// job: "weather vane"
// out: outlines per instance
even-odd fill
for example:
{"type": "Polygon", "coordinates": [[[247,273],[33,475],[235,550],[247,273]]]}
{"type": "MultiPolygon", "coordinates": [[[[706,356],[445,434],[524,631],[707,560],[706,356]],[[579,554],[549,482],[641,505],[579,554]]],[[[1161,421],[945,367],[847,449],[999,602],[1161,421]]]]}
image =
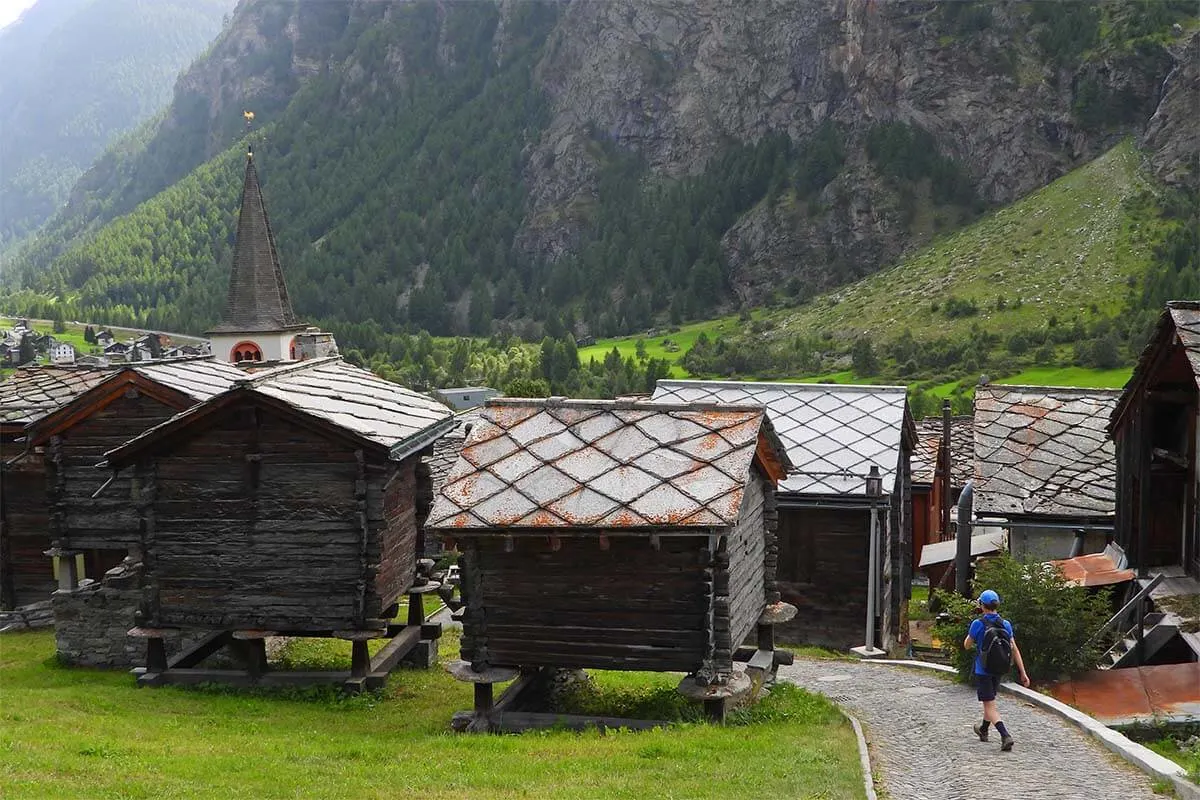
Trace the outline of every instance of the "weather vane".
{"type": "MultiPolygon", "coordinates": [[[[247,136],[249,137],[252,128],[252,124],[255,117],[254,112],[247,110],[243,110],[243,117],[245,121],[245,127],[247,136]]],[[[248,144],[248,155],[252,155],[253,151],[253,143],[251,140],[248,144]]]]}

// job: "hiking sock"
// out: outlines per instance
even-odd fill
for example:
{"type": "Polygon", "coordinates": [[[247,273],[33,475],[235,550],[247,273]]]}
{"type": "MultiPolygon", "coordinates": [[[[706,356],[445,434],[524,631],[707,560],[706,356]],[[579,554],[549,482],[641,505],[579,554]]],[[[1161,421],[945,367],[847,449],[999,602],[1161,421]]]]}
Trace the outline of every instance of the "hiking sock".
{"type": "Polygon", "coordinates": [[[981,733],[986,735],[989,729],[989,725],[990,725],[989,721],[985,719],[981,722],[980,729],[981,733]]]}
{"type": "MultiPolygon", "coordinates": [[[[1004,723],[1005,722],[999,721],[995,723],[995,727],[1002,737],[1008,737],[1009,735],[1004,723]]],[[[985,726],[988,723],[984,722],[985,726]]]]}

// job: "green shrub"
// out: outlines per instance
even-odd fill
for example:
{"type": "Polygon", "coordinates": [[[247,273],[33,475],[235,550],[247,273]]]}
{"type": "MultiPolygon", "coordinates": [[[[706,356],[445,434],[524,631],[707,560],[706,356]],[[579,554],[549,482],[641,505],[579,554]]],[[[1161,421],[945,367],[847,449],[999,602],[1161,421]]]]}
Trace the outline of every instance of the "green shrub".
{"type": "MultiPolygon", "coordinates": [[[[1005,554],[979,563],[972,586],[973,597],[985,589],[994,589],[1001,597],[1000,614],[1011,623],[1031,681],[1047,682],[1079,674],[1095,668],[1112,637],[1088,644],[1088,640],[1111,615],[1107,592],[1094,593],[1066,581],[1059,570],[1047,564],[1024,564],[1005,554]]],[[[962,642],[975,615],[973,602],[953,596],[944,598],[946,617],[935,628],[935,634],[963,677],[969,677],[973,667],[974,651],[963,651],[962,642]]]]}

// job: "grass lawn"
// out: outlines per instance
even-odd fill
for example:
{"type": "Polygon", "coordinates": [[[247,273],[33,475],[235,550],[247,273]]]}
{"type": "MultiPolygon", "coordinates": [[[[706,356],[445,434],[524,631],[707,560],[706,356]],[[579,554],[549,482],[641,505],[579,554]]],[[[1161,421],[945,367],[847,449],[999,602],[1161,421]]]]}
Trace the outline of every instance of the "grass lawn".
{"type": "MultiPolygon", "coordinates": [[[[0,796],[7,798],[402,798],[592,798],[596,797],[727,798],[734,797],[861,798],[863,794],[854,733],[828,701],[787,685],[724,728],[686,722],[667,730],[600,734],[552,731],[515,736],[472,736],[449,732],[451,713],[471,707],[471,686],[456,682],[442,670],[395,672],[384,693],[343,699],[330,692],[271,694],[211,689],[137,689],[128,673],[64,668],[55,663],[53,633],[35,632],[0,636],[0,796]]],[[[645,673],[593,673],[602,697],[661,699],[672,690],[679,676],[645,673]]],[[[442,652],[457,654],[457,639],[448,634],[442,652]]]]}
{"type": "Polygon", "coordinates": [[[676,364],[691,347],[702,333],[713,339],[722,334],[730,334],[738,332],[744,324],[734,316],[683,325],[675,332],[664,331],[654,336],[638,335],[598,340],[596,344],[579,348],[578,353],[581,365],[594,358],[599,362],[616,346],[623,359],[636,358],[636,344],[639,339],[643,341],[647,357],[672,362],[671,377],[688,377],[688,372],[676,364]]]}
{"type": "Polygon", "coordinates": [[[1183,746],[1179,737],[1164,736],[1155,740],[1144,742],[1145,746],[1157,753],[1175,762],[1187,770],[1189,779],[1195,782],[1200,782],[1200,745],[1196,745],[1189,748],[1183,746]]]}
{"type": "Polygon", "coordinates": [[[1080,367],[1038,367],[1026,370],[1018,374],[993,381],[998,384],[1095,388],[1123,388],[1132,373],[1132,368],[1122,368],[1103,370],[1080,367]]]}

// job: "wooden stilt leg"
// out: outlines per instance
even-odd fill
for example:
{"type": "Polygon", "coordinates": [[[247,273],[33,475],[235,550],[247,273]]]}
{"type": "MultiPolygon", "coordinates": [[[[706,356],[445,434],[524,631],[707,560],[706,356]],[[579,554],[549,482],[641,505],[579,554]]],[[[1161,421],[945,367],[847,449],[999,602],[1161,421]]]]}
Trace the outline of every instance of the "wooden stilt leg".
{"type": "Polygon", "coordinates": [[[408,613],[407,624],[411,626],[419,626],[423,624],[425,620],[423,605],[423,594],[419,593],[411,593],[408,597],[408,613]]]}
{"type": "Polygon", "coordinates": [[[709,721],[718,724],[724,724],[726,717],[726,698],[712,698],[704,701],[704,708],[705,714],[709,721]]]}
{"type": "Polygon", "coordinates": [[[152,637],[147,639],[147,671],[151,673],[160,673],[167,671],[167,659],[164,639],[161,637],[152,637]]]}
{"type": "Polygon", "coordinates": [[[358,678],[365,677],[370,667],[370,659],[368,647],[368,642],[365,640],[354,640],[352,644],[351,678],[358,678]]]}
{"type": "Polygon", "coordinates": [[[255,678],[261,677],[267,670],[267,658],[265,638],[246,640],[246,653],[249,673],[255,678]]]}

